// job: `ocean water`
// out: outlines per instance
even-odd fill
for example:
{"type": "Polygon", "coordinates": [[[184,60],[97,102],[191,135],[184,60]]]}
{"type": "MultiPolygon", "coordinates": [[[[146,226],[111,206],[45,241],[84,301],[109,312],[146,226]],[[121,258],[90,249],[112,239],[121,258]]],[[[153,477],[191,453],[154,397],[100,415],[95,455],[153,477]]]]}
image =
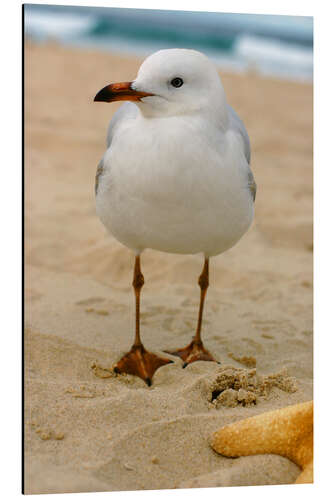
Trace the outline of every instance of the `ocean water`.
{"type": "Polygon", "coordinates": [[[192,48],[203,52],[223,68],[233,71],[255,71],[263,75],[274,76],[291,80],[313,81],[313,17],[283,16],[244,14],[229,14],[205,12],[195,12],[87,7],[80,7],[26,4],[24,8],[24,27],[26,36],[40,43],[51,40],[67,45],[146,56],[159,49],[174,47],[192,48]]]}

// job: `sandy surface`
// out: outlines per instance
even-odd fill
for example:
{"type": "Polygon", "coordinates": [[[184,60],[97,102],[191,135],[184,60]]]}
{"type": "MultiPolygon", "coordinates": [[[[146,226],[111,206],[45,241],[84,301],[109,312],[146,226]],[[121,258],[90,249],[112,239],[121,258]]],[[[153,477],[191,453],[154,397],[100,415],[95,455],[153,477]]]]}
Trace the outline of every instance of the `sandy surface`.
{"type": "MultiPolygon", "coordinates": [[[[104,151],[106,127],[118,104],[93,104],[94,94],[108,82],[132,80],[140,63],[137,59],[57,47],[53,45],[35,46],[29,44],[26,49],[26,220],[25,447],[26,493],[42,493],[292,483],[299,473],[298,467],[283,457],[267,455],[228,459],[214,453],[207,442],[210,434],[225,424],[272,409],[312,399],[312,86],[261,78],[255,75],[222,75],[228,99],[244,119],[252,142],[252,165],[258,187],[255,224],[235,247],[211,261],[211,279],[206,304],[203,335],[207,347],[222,363],[197,362],[183,370],[179,359],[157,371],[151,388],[133,376],[113,376],[107,371],[132,344],[134,325],[134,300],[131,286],[133,255],[107,233],[94,212],[94,171],[104,151]],[[229,395],[237,377],[254,379],[255,401],[245,395],[238,403],[229,395]],[[229,394],[216,390],[218,375],[230,374],[229,394]],[[263,377],[275,373],[265,391],[261,388],[263,377]]],[[[186,345],[194,334],[199,296],[197,281],[202,265],[201,256],[179,256],[147,251],[143,254],[142,263],[146,283],[142,295],[142,335],[146,347],[156,352],[186,345]]]]}

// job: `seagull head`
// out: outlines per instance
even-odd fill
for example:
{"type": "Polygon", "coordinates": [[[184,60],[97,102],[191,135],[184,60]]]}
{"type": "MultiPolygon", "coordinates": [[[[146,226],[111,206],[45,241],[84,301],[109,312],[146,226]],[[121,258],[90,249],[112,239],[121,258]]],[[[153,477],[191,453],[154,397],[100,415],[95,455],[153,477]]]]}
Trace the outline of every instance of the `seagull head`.
{"type": "Polygon", "coordinates": [[[144,116],[151,117],[158,117],[184,115],[207,112],[210,116],[218,114],[221,118],[226,111],[225,95],[221,80],[213,63],[203,54],[197,51],[186,49],[168,49],[158,51],[147,58],[142,64],[134,81],[130,82],[113,83],[100,90],[95,97],[95,101],[111,102],[120,100],[133,101],[137,104],[144,116]]]}

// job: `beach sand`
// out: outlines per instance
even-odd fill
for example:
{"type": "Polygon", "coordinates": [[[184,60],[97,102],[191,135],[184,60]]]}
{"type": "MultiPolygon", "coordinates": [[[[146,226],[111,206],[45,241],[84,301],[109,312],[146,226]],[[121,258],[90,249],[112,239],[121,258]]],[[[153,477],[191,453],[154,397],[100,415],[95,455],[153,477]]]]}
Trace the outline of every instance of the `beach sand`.
{"type": "MultiPolygon", "coordinates": [[[[211,434],[224,425],[269,410],[312,399],[312,85],[259,77],[255,74],[238,75],[222,72],[227,98],[240,114],[248,129],[252,145],[252,166],[258,187],[254,225],[234,248],[211,260],[211,276],[205,309],[202,335],[206,346],[222,363],[197,362],[182,370],[180,359],[158,370],[149,389],[142,380],[129,375],[113,376],[108,370],[132,344],[134,332],[134,297],[132,287],[133,254],[106,233],[94,210],[94,172],[104,151],[107,125],[118,104],[92,103],[96,92],[109,82],[133,80],[141,61],[134,57],[61,47],[54,44],[39,45],[25,44],[25,216],[25,493],[51,493],[294,483],[300,469],[285,457],[266,455],[228,459],[217,454],[208,446],[211,434]],[[232,390],[240,380],[246,397],[235,400],[217,384],[223,374],[232,390]]],[[[197,280],[202,268],[202,257],[171,255],[148,250],[141,257],[145,283],[142,293],[142,338],[147,349],[157,352],[187,345],[195,331],[199,299],[197,280]]]]}

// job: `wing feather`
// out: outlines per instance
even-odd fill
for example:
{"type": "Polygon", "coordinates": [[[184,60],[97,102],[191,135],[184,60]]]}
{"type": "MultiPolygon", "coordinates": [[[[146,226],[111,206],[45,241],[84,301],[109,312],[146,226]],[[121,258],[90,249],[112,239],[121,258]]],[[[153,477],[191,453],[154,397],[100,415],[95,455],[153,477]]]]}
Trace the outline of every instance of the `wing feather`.
{"type": "MultiPolygon", "coordinates": [[[[113,137],[116,129],[122,121],[127,119],[134,118],[138,112],[137,106],[130,102],[126,102],[115,112],[109,124],[107,133],[107,137],[106,141],[108,150],[111,146],[113,137]]],[[[99,163],[97,167],[95,178],[95,195],[97,195],[100,181],[103,173],[105,169],[104,160],[104,156],[99,163]]]]}
{"type": "Polygon", "coordinates": [[[231,128],[235,131],[239,133],[242,139],[243,143],[244,153],[248,163],[250,166],[251,158],[251,150],[249,137],[245,126],[243,122],[234,109],[229,105],[227,105],[229,114],[230,124],[231,128]]]}
{"type": "Polygon", "coordinates": [[[257,188],[255,180],[252,172],[250,167],[251,157],[251,150],[249,137],[245,126],[243,122],[234,109],[229,105],[227,105],[228,107],[230,123],[230,127],[241,136],[243,144],[244,152],[245,157],[248,163],[248,186],[252,196],[254,202],[255,201],[257,188]]]}

